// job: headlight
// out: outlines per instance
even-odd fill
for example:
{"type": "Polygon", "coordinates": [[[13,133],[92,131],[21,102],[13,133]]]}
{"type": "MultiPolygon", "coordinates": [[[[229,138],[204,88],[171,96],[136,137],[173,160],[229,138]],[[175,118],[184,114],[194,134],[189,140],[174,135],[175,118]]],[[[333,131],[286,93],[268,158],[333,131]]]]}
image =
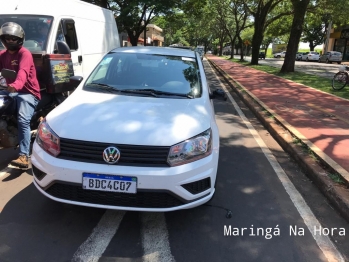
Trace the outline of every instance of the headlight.
{"type": "Polygon", "coordinates": [[[171,147],[167,161],[170,166],[176,166],[181,165],[198,160],[207,156],[211,154],[212,150],[212,132],[210,128],[202,133],[194,137],[171,147]]]}
{"type": "Polygon", "coordinates": [[[40,124],[38,128],[36,139],[36,141],[41,148],[48,153],[54,156],[57,156],[60,152],[60,141],[58,136],[53,132],[49,126],[46,121],[46,119],[44,119],[40,124]]]}

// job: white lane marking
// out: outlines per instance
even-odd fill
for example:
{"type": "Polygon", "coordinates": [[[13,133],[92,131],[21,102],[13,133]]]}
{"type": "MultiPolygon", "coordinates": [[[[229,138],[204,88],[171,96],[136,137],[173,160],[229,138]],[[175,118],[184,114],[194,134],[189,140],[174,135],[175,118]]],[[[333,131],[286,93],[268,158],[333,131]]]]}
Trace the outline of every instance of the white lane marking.
{"type": "Polygon", "coordinates": [[[4,169],[0,171],[0,178],[5,175],[10,173],[12,169],[8,167],[4,168],[4,169]]]}
{"type": "Polygon", "coordinates": [[[163,213],[152,213],[144,212],[141,214],[142,226],[142,242],[144,253],[142,258],[144,262],[175,262],[175,260],[171,253],[166,224],[165,217],[163,213]]]}
{"type": "Polygon", "coordinates": [[[99,221],[98,225],[94,228],[92,234],[88,238],[78,249],[75,253],[73,257],[72,262],[97,262],[100,258],[118,229],[123,217],[124,217],[125,212],[123,211],[107,210],[99,221]]]}
{"type": "MultiPolygon", "coordinates": [[[[241,118],[260,147],[274,170],[296,208],[303,219],[305,223],[312,235],[317,244],[322,251],[326,258],[330,261],[336,261],[340,262],[345,261],[343,257],[334,245],[328,236],[316,234],[315,235],[314,228],[320,228],[321,225],[301,195],[294,186],[282,168],[279,164],[276,159],[252,125],[248,120],[236,102],[227,90],[216,74],[214,74],[220,85],[227,94],[228,97],[231,102],[241,118]]],[[[211,64],[209,63],[211,70],[213,70],[211,64]]]]}

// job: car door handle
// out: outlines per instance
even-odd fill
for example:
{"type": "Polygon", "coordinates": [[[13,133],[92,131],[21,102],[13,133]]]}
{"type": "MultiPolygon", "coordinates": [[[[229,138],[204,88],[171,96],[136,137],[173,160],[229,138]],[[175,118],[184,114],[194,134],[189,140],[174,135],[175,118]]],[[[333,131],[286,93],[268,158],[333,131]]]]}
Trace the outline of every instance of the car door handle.
{"type": "Polygon", "coordinates": [[[82,56],[80,55],[79,54],[78,59],[79,64],[83,63],[82,62],[82,56]]]}

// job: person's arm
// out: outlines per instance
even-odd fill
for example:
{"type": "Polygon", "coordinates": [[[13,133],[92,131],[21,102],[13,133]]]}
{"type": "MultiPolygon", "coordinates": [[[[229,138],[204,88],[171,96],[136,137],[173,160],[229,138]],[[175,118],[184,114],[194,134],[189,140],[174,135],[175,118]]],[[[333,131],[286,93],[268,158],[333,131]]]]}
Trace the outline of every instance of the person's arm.
{"type": "Polygon", "coordinates": [[[0,52],[0,73],[3,68],[2,60],[3,58],[3,56],[0,52]]]}
{"type": "Polygon", "coordinates": [[[24,52],[19,54],[19,65],[16,79],[13,83],[9,84],[9,92],[19,92],[23,90],[24,86],[28,79],[29,74],[31,65],[33,64],[33,60],[32,55],[30,52],[24,52]],[[13,89],[15,90],[11,90],[11,86],[13,89]]]}

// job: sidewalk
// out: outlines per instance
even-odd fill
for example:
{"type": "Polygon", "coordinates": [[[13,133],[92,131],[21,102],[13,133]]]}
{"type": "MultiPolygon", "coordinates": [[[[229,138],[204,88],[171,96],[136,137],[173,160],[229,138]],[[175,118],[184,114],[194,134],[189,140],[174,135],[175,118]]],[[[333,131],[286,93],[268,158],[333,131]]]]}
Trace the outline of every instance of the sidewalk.
{"type": "MultiPolygon", "coordinates": [[[[227,60],[223,58],[211,55],[206,57],[211,63],[216,68],[221,72],[225,79],[229,81],[230,85],[251,108],[255,107],[256,103],[262,108],[257,113],[261,116],[263,110],[269,112],[280,126],[287,130],[294,136],[292,141],[283,142],[287,147],[291,147],[294,149],[288,150],[297,160],[302,161],[305,159],[304,152],[297,156],[293,145],[296,138],[300,140],[310,148],[327,168],[327,172],[340,174],[343,179],[346,183],[346,186],[339,186],[332,181],[324,172],[312,170],[316,162],[302,163],[307,166],[307,171],[315,173],[312,178],[316,177],[320,186],[325,194],[331,194],[333,204],[338,207],[340,212],[349,220],[349,189],[346,188],[349,184],[349,101],[285,79],[227,60]],[[248,94],[248,99],[244,98],[246,93],[248,94]]],[[[274,129],[274,133],[280,133],[280,131],[274,129]]],[[[274,124],[270,126],[276,128],[274,124]]]]}

